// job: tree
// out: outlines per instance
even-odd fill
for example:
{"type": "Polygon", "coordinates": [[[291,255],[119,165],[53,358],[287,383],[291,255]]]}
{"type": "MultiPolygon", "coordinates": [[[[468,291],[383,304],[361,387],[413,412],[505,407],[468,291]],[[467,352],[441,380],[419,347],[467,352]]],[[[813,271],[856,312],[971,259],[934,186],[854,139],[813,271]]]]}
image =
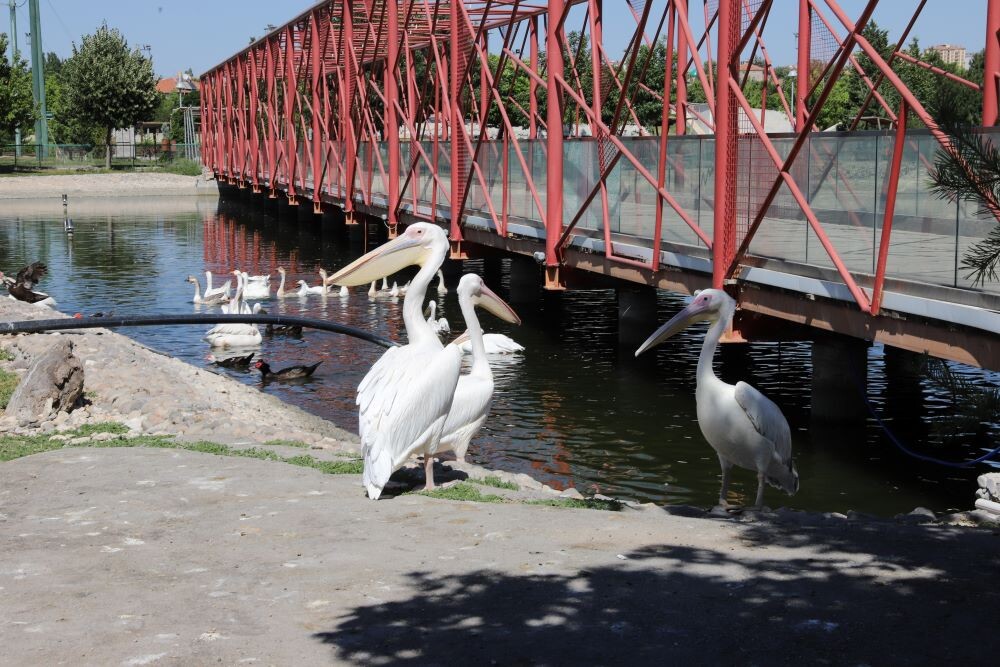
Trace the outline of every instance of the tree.
{"type": "Polygon", "coordinates": [[[111,29],[105,24],[92,35],[83,36],[80,48],[73,44],[73,55],[63,63],[62,79],[65,86],[66,109],[72,118],[100,126],[105,130],[106,152],[106,167],[110,168],[113,129],[131,126],[150,117],[158,102],[151,59],[144,57],[138,49],[129,49],[127,42],[117,29],[111,29]]]}
{"type": "Polygon", "coordinates": [[[7,59],[7,35],[0,32],[0,134],[5,140],[18,127],[27,128],[32,126],[36,118],[36,107],[33,100],[31,74],[25,61],[16,54],[13,63],[7,59]]]}

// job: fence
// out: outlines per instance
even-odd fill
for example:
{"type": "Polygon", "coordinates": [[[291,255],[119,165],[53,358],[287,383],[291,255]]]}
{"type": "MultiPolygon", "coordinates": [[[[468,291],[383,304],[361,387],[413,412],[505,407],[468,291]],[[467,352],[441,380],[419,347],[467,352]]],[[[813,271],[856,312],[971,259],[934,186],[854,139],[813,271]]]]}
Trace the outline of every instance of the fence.
{"type": "MultiPolygon", "coordinates": [[[[106,163],[106,146],[63,144],[42,145],[38,144],[0,144],[0,170],[50,168],[103,168],[106,163]]],[[[200,160],[200,144],[173,144],[169,145],[136,143],[119,143],[112,145],[112,168],[131,168],[136,169],[173,163],[178,160],[200,160]]]]}

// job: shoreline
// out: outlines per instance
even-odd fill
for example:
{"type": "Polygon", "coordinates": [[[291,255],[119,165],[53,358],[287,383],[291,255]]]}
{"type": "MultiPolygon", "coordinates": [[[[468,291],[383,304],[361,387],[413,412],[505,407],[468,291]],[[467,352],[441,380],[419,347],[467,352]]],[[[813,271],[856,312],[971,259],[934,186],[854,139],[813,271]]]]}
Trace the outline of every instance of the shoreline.
{"type": "Polygon", "coordinates": [[[219,186],[217,181],[201,176],[186,176],[166,173],[148,172],[124,172],[89,174],[85,172],[70,175],[64,174],[51,175],[37,174],[18,176],[0,177],[0,201],[60,199],[64,193],[69,196],[71,205],[74,199],[101,198],[154,197],[206,197],[219,198],[219,186]]]}

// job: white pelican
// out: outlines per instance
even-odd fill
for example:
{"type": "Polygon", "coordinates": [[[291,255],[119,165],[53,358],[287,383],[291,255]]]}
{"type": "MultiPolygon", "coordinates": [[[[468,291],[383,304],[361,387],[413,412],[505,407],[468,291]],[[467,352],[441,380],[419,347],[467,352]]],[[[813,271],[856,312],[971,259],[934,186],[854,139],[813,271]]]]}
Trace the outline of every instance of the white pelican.
{"type": "Polygon", "coordinates": [[[444,336],[450,333],[450,327],[446,317],[436,318],[436,302],[432,299],[428,305],[429,314],[427,321],[436,334],[440,336],[444,336]]]}
{"type": "Polygon", "coordinates": [[[353,286],[367,284],[371,279],[387,276],[413,264],[420,267],[404,300],[402,311],[409,344],[389,349],[374,365],[358,387],[359,426],[364,462],[363,482],[371,499],[377,499],[392,473],[414,455],[423,454],[427,488],[433,488],[433,455],[439,448],[441,434],[458,382],[462,353],[454,346],[444,347],[420,313],[427,288],[448,252],[449,246],[446,233],[434,224],[414,223],[395,239],[357,259],[334,275],[334,284],[353,286]]]}
{"type": "Polygon", "coordinates": [[[730,324],[736,309],[736,302],[722,290],[709,289],[697,293],[690,304],[652,334],[636,351],[637,356],[697,321],[713,322],[706,335],[697,368],[696,401],[698,422],[703,435],[718,455],[722,471],[722,484],[718,503],[725,507],[731,468],[734,464],[757,472],[758,484],[755,507],[762,507],[765,482],[782,489],[791,496],[799,489],[799,477],[793,462],[790,429],[779,407],[753,387],[741,381],[734,386],[721,381],[713,372],[712,361],[721,336],[730,324]]]}
{"type": "Polygon", "coordinates": [[[438,281],[437,289],[437,293],[439,296],[443,296],[447,294],[448,290],[445,284],[445,282],[443,273],[440,269],[437,273],[438,281]]]}
{"type": "Polygon", "coordinates": [[[193,283],[195,287],[195,292],[191,303],[197,304],[218,305],[228,301],[228,297],[220,291],[217,291],[211,295],[206,291],[204,295],[201,292],[201,288],[200,283],[196,276],[192,275],[188,275],[185,282],[193,283]]]}
{"type": "Polygon", "coordinates": [[[211,271],[205,270],[206,281],[206,285],[203,297],[207,299],[220,293],[225,299],[229,299],[231,295],[231,280],[227,280],[224,284],[217,288],[213,288],[212,284],[213,280],[213,275],[211,271]]]}
{"type": "MultiPolygon", "coordinates": [[[[487,333],[483,335],[483,342],[486,354],[513,354],[523,351],[524,347],[508,336],[503,334],[491,333],[487,333]]],[[[454,340],[454,344],[458,345],[464,354],[468,355],[473,353],[473,348],[467,331],[454,340]]]]}
{"type": "MultiPolygon", "coordinates": [[[[457,288],[458,297],[472,348],[473,363],[470,372],[460,377],[449,413],[443,429],[440,444],[440,451],[453,450],[458,461],[464,461],[468,445],[488,417],[494,388],[494,383],[483,341],[482,329],[475,311],[477,305],[503,320],[515,324],[520,324],[520,319],[510,307],[484,284],[480,276],[466,273],[461,279],[457,288]]],[[[448,347],[458,347],[453,344],[448,347]]]]}

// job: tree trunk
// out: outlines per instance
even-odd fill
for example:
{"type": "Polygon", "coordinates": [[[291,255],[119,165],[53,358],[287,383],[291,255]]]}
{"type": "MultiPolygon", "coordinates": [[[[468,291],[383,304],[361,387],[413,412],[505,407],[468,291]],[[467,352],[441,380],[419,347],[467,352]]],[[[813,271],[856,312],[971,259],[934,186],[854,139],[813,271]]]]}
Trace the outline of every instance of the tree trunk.
{"type": "Polygon", "coordinates": [[[106,134],[106,154],[105,165],[106,169],[111,170],[112,143],[113,128],[108,127],[106,134]]]}

